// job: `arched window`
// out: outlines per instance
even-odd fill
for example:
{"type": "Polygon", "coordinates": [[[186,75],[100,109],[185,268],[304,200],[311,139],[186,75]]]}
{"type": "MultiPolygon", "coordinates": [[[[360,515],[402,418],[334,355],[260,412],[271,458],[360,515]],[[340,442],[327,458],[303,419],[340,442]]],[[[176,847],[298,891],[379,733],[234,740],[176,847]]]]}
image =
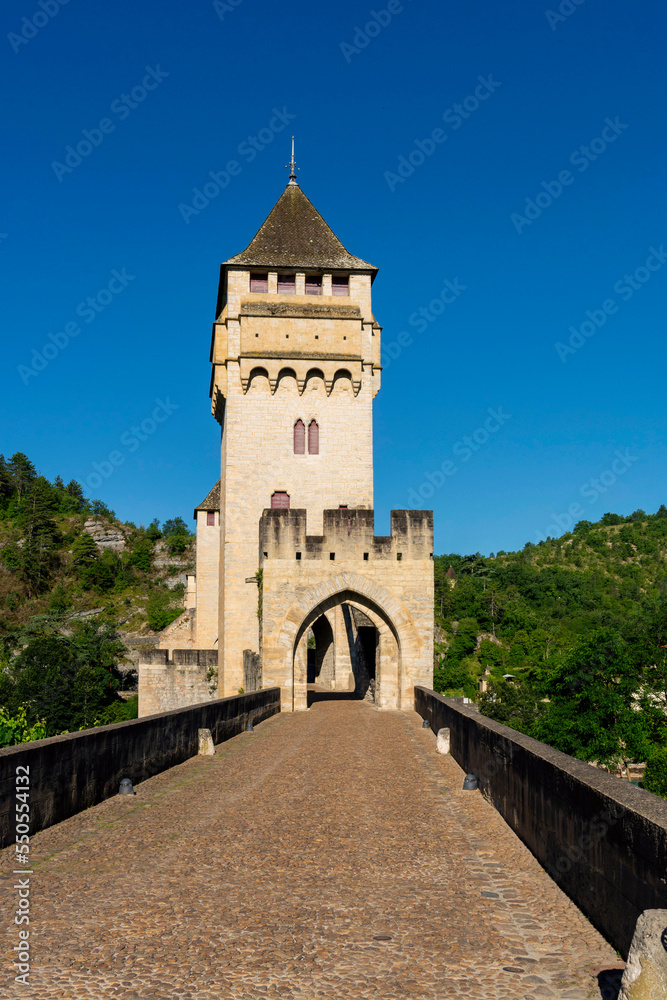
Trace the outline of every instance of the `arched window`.
{"type": "Polygon", "coordinates": [[[285,492],[273,492],[271,499],[271,509],[290,509],[290,496],[285,492]]]}
{"type": "Polygon", "coordinates": [[[312,420],[309,425],[308,430],[308,448],[309,454],[319,454],[319,427],[316,421],[312,420]]]}
{"type": "Polygon", "coordinates": [[[293,439],[294,447],[294,454],[305,454],[305,426],[302,420],[298,419],[294,426],[294,435],[293,439]]]}

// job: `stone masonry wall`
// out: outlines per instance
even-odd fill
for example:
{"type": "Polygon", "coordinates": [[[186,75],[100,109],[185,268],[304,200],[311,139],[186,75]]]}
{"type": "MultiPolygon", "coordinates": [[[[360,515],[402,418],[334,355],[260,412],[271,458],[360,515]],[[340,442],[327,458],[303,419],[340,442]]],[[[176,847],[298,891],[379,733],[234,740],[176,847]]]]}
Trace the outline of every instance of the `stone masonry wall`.
{"type": "Polygon", "coordinates": [[[415,710],[428,721],[435,733],[443,726],[451,730],[451,755],[464,770],[476,775],[482,793],[536,856],[541,865],[614,947],[626,957],[638,917],[646,909],[667,909],[667,801],[487,718],[425,688],[415,688],[415,710]]]}
{"type": "Polygon", "coordinates": [[[220,561],[220,511],[214,511],[215,525],[207,525],[207,510],[197,510],[196,571],[196,646],[201,649],[213,649],[217,647],[218,639],[218,596],[220,561]]]}
{"type": "Polygon", "coordinates": [[[372,399],[379,386],[379,372],[373,369],[373,358],[379,350],[380,330],[370,312],[370,275],[356,275],[345,300],[328,296],[285,296],[248,293],[249,272],[230,271],[228,302],[214,329],[214,398],[225,398],[221,458],[221,539],[219,603],[220,695],[235,692],[243,683],[243,648],[259,649],[256,588],[245,582],[256,574],[259,564],[257,531],[262,511],[270,506],[273,492],[288,492],[292,507],[307,508],[310,532],[322,532],[322,509],[346,504],[352,508],[373,506],[372,399]],[[298,419],[319,424],[319,454],[293,454],[293,427],[298,419]]]}
{"type": "Polygon", "coordinates": [[[138,665],[139,691],[139,718],[215,700],[215,677],[209,675],[217,670],[218,650],[174,649],[170,659],[168,650],[160,649],[145,653],[138,665]]]}
{"type": "Polygon", "coordinates": [[[386,708],[412,707],[414,685],[432,685],[433,655],[433,532],[431,511],[392,511],[392,535],[385,537],[374,536],[374,514],[372,510],[337,510],[324,510],[324,535],[307,536],[305,510],[268,510],[263,513],[261,532],[263,587],[263,675],[266,683],[281,686],[284,710],[303,706],[304,699],[292,684],[303,684],[303,679],[293,682],[293,659],[295,642],[306,642],[305,629],[322,613],[344,602],[359,606],[380,630],[377,705],[386,708]]]}

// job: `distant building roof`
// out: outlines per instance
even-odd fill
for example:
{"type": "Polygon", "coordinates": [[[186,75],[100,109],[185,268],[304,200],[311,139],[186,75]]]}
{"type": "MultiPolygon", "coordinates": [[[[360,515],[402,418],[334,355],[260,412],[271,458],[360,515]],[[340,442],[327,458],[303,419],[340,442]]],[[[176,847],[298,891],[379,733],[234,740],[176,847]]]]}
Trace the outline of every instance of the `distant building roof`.
{"type": "Polygon", "coordinates": [[[194,516],[196,520],[197,511],[201,510],[220,511],[220,496],[221,480],[218,480],[217,482],[207,495],[200,505],[197,506],[194,511],[194,516]]]}
{"type": "Polygon", "coordinates": [[[249,245],[243,252],[232,257],[224,263],[230,265],[283,268],[294,267],[321,269],[363,270],[376,273],[378,268],[348,252],[307,197],[296,183],[290,183],[249,245]]]}
{"type": "Polygon", "coordinates": [[[451,564],[445,575],[446,577],[450,579],[454,579],[456,578],[456,574],[451,564]]]}

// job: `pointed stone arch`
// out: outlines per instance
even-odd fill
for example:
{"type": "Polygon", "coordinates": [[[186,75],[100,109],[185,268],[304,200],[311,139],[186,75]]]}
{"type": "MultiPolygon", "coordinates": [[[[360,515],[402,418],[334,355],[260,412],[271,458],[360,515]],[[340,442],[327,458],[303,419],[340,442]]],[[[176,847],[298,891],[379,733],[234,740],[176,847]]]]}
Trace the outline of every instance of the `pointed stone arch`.
{"type": "Polygon", "coordinates": [[[269,674],[281,675],[286,709],[298,710],[306,707],[306,666],[307,662],[306,639],[308,630],[319,617],[330,612],[340,605],[347,604],[357,607],[369,617],[379,632],[380,663],[377,704],[383,708],[399,708],[404,680],[404,661],[411,662],[418,653],[421,644],[413,622],[404,605],[381,586],[360,574],[352,573],[341,573],[305,590],[286,610],[278,627],[266,635],[265,662],[269,674]]]}

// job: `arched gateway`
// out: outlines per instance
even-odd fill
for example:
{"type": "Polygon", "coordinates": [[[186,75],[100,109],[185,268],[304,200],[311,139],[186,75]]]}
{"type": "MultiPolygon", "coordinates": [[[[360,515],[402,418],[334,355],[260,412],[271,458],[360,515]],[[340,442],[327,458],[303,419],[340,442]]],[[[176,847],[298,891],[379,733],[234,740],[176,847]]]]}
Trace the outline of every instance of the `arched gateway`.
{"type": "Polygon", "coordinates": [[[372,309],[372,288],[378,268],[348,252],[297,184],[293,165],[288,185],[250,244],[222,264],[211,348],[211,408],[221,427],[221,479],[197,509],[197,576],[189,579],[185,614],[163,633],[153,662],[140,666],[140,710],[142,714],[211,697],[212,663],[218,659],[218,696],[234,695],[256,684],[281,686],[283,711],[306,708],[309,671],[322,688],[373,696],[381,708],[409,706],[414,684],[432,685],[433,613],[432,514],[425,511],[393,511],[390,537],[374,536],[372,427],[373,401],[381,385],[381,328],[372,309]],[[175,654],[166,664],[165,650],[175,654]]]}
{"type": "Polygon", "coordinates": [[[432,524],[430,512],[392,511],[392,533],[386,537],[373,536],[373,511],[325,510],[323,536],[306,536],[306,512],[297,510],[266,510],[262,517],[260,531],[262,555],[262,644],[263,684],[281,686],[283,710],[298,710],[307,708],[308,662],[308,635],[319,631],[325,643],[330,632],[332,643],[323,652],[320,671],[329,658],[325,686],[337,691],[357,690],[362,679],[358,659],[363,659],[368,672],[370,656],[360,629],[372,627],[376,633],[371,694],[378,708],[397,708],[411,706],[414,684],[428,684],[432,679],[432,524]],[[341,567],[335,573],[331,564],[341,567]]]}

